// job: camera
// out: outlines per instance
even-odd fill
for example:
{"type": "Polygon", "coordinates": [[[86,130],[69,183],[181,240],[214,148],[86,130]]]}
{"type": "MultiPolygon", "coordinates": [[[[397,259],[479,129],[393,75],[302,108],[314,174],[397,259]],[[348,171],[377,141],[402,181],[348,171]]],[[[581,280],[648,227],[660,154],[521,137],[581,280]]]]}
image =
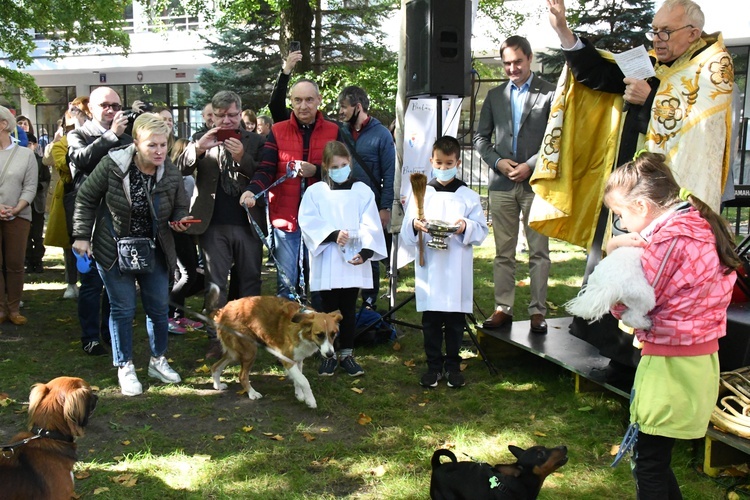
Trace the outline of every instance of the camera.
{"type": "Polygon", "coordinates": [[[145,112],[151,112],[155,106],[153,102],[134,101],[133,107],[129,108],[123,110],[123,115],[128,118],[130,122],[134,121],[139,115],[145,112]]]}

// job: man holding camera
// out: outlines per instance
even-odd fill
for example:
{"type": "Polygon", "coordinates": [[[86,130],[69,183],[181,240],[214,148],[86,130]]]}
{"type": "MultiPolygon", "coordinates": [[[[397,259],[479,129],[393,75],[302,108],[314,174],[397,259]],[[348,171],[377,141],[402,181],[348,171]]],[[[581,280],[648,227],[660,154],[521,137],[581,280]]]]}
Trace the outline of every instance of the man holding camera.
{"type": "MultiPolygon", "coordinates": [[[[71,172],[73,179],[72,191],[66,192],[64,201],[69,234],[72,238],[72,214],[77,190],[85,179],[110,150],[131,144],[133,140],[125,131],[128,124],[128,118],[123,112],[120,97],[114,90],[108,87],[99,87],[93,91],[89,97],[89,107],[93,119],[84,122],[82,126],[72,131],[67,135],[71,172]]],[[[100,343],[101,338],[109,341],[108,319],[109,315],[109,302],[106,294],[102,297],[104,285],[96,270],[81,274],[81,285],[78,298],[78,315],[82,330],[81,342],[84,352],[90,355],[104,355],[108,353],[100,343]]]]}
{"type": "MultiPolygon", "coordinates": [[[[221,290],[219,308],[226,303],[228,274],[234,262],[240,297],[261,295],[261,281],[262,243],[256,231],[251,225],[246,210],[239,204],[240,196],[255,173],[264,139],[258,134],[246,131],[240,128],[242,105],[239,95],[230,91],[220,91],[212,98],[213,126],[208,131],[196,133],[188,146],[176,162],[183,175],[191,175],[197,171],[195,189],[191,202],[191,216],[201,221],[194,224],[187,230],[188,234],[199,235],[200,244],[204,253],[209,280],[219,286],[221,290]]],[[[254,207],[249,212],[260,228],[266,228],[263,207],[254,207]]],[[[220,356],[220,346],[215,336],[215,331],[209,330],[211,345],[206,357],[220,356]]]]}

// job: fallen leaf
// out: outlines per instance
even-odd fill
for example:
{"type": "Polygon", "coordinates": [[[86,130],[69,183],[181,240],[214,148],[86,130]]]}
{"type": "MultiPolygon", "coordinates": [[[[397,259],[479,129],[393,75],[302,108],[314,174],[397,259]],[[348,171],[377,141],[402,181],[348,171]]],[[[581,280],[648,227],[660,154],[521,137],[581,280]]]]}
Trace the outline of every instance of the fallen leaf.
{"type": "Polygon", "coordinates": [[[395,351],[400,351],[402,348],[401,344],[397,341],[393,343],[392,348],[395,351]]]}
{"type": "Polygon", "coordinates": [[[91,473],[87,470],[82,470],[75,473],[74,477],[79,480],[86,479],[90,477],[91,477],[91,473]]]}
{"type": "Polygon", "coordinates": [[[95,392],[101,391],[99,387],[94,385],[95,386],[91,386],[91,390],[95,392]]]}
{"type": "Polygon", "coordinates": [[[325,427],[321,428],[320,427],[320,432],[329,432],[330,430],[329,428],[325,427]]]}
{"type": "Polygon", "coordinates": [[[619,451],[620,447],[619,443],[615,445],[612,445],[609,452],[611,456],[616,456],[619,451]]]}
{"type": "Polygon", "coordinates": [[[403,362],[404,366],[411,368],[415,367],[416,365],[413,359],[411,359],[403,362]]]}
{"type": "Polygon", "coordinates": [[[112,481],[119,484],[125,487],[134,487],[137,482],[137,477],[133,474],[123,474],[109,479],[112,481]]]}
{"type": "Polygon", "coordinates": [[[123,459],[123,456],[114,456],[113,459],[119,462],[120,461],[123,459]]]}
{"type": "Polygon", "coordinates": [[[552,303],[553,302],[546,301],[547,308],[550,310],[555,311],[558,309],[558,306],[552,303]]]}
{"type": "Polygon", "coordinates": [[[158,417],[159,416],[155,413],[152,413],[150,416],[154,418],[158,417]]]}
{"type": "Polygon", "coordinates": [[[209,367],[205,364],[195,369],[195,372],[198,373],[210,373],[210,371],[209,367]]]}
{"type": "Polygon", "coordinates": [[[537,431],[535,431],[534,434],[535,435],[539,437],[545,437],[548,436],[544,433],[537,431]]]}
{"type": "Polygon", "coordinates": [[[361,425],[366,425],[372,422],[372,418],[363,413],[360,413],[357,422],[361,425]]]}
{"type": "Polygon", "coordinates": [[[74,493],[71,493],[71,498],[77,500],[81,498],[81,495],[76,492],[72,492],[74,493]]]}
{"type": "Polygon", "coordinates": [[[271,437],[272,440],[281,441],[285,440],[284,439],[284,437],[280,435],[276,434],[271,437]]]}
{"type": "Polygon", "coordinates": [[[214,435],[213,438],[216,441],[224,440],[225,438],[225,436],[223,435],[214,435]]]}
{"type": "Polygon", "coordinates": [[[534,421],[536,417],[535,418],[535,414],[531,414],[529,418],[530,420],[534,421]]]}
{"type": "Polygon", "coordinates": [[[353,387],[349,389],[357,394],[361,394],[365,391],[363,389],[355,387],[353,387]]]}
{"type": "Polygon", "coordinates": [[[273,436],[273,433],[269,432],[263,432],[263,435],[268,436],[273,436]]]}
{"type": "Polygon", "coordinates": [[[278,376],[278,380],[281,381],[287,380],[286,379],[286,377],[284,376],[278,376]]]}
{"type": "Polygon", "coordinates": [[[467,363],[460,363],[460,371],[465,371],[468,365],[467,363]]]}
{"type": "Polygon", "coordinates": [[[370,471],[371,475],[372,475],[376,477],[380,477],[384,476],[386,471],[384,466],[383,465],[379,465],[379,466],[375,468],[370,471]]]}
{"type": "Polygon", "coordinates": [[[128,440],[123,440],[125,441],[121,441],[121,444],[125,446],[128,446],[132,443],[128,440]]]}
{"type": "Polygon", "coordinates": [[[181,414],[173,414],[172,417],[175,418],[180,418],[181,416],[181,414]]]}
{"type": "Polygon", "coordinates": [[[254,427],[252,426],[243,426],[242,429],[245,432],[250,432],[252,431],[254,427]]]}
{"type": "Polygon", "coordinates": [[[591,411],[593,408],[590,406],[586,406],[578,408],[578,411],[585,412],[591,411]]]}
{"type": "Polygon", "coordinates": [[[727,493],[727,499],[730,500],[740,500],[740,498],[739,494],[734,491],[727,493]]]}
{"type": "Polygon", "coordinates": [[[421,402],[423,403],[419,403],[418,406],[422,407],[426,406],[426,402],[421,402]]]}
{"type": "Polygon", "coordinates": [[[247,393],[247,392],[244,388],[238,391],[236,391],[236,394],[239,395],[243,395],[247,393]]]}
{"type": "Polygon", "coordinates": [[[96,495],[110,491],[108,487],[99,487],[101,488],[96,488],[93,492],[94,495],[96,495]]]}
{"type": "Polygon", "coordinates": [[[316,438],[315,436],[307,432],[306,432],[302,434],[305,439],[307,442],[311,442],[315,440],[316,438]]]}
{"type": "Polygon", "coordinates": [[[220,422],[227,421],[228,419],[224,417],[219,417],[217,420],[220,422]]]}
{"type": "Polygon", "coordinates": [[[429,425],[425,425],[424,424],[423,429],[428,430],[432,430],[431,426],[429,425]]]}

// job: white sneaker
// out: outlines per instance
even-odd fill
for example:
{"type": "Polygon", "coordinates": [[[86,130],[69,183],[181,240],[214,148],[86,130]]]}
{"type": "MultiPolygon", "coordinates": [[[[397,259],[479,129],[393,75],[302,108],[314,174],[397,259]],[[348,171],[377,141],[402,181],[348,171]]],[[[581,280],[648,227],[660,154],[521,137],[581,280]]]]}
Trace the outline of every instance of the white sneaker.
{"type": "Polygon", "coordinates": [[[63,296],[64,299],[74,299],[78,298],[79,293],[78,290],[78,286],[74,284],[68,284],[63,296]]]}
{"type": "Polygon", "coordinates": [[[151,356],[148,371],[148,375],[158,379],[165,383],[180,383],[181,379],[180,375],[170,367],[164,355],[157,358],[151,356]]]}
{"type": "Polygon", "coordinates": [[[125,365],[119,367],[118,372],[118,377],[122,394],[126,396],[135,396],[142,393],[142,386],[137,377],[132,361],[128,361],[125,365]]]}

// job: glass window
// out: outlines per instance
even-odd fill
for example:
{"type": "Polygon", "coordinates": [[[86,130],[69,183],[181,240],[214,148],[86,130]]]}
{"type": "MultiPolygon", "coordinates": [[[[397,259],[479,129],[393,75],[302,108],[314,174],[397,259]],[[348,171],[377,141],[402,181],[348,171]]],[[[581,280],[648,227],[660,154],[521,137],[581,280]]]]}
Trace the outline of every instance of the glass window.
{"type": "Polygon", "coordinates": [[[168,84],[137,84],[135,85],[127,85],[125,89],[125,97],[126,95],[125,105],[129,107],[136,100],[151,103],[156,106],[166,106],[168,103],[168,84]]]}

